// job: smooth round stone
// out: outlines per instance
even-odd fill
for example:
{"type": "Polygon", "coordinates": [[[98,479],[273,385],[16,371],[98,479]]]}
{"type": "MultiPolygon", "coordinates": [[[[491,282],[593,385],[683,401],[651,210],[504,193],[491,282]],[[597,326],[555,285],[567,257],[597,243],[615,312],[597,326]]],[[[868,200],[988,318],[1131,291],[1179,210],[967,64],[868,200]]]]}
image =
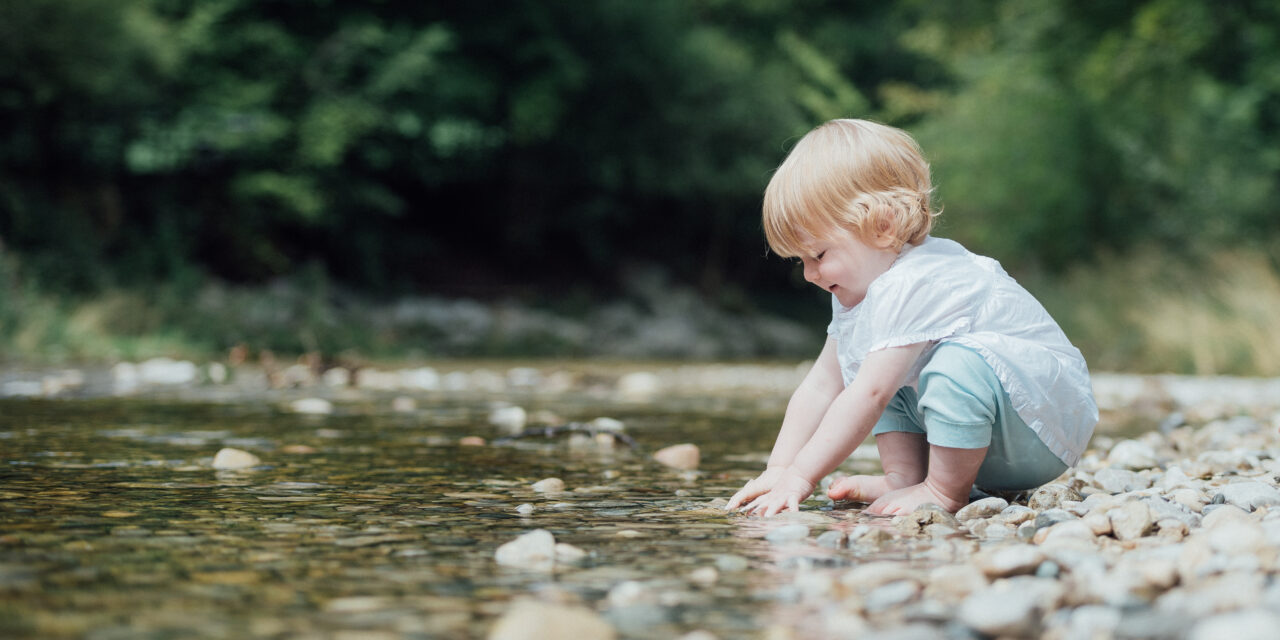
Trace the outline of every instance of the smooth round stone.
{"type": "Polygon", "coordinates": [[[820,546],[827,548],[838,549],[843,548],[847,542],[847,533],[837,530],[828,530],[819,535],[816,539],[816,543],[820,546]]]}
{"type": "Polygon", "coordinates": [[[519,599],[497,622],[489,632],[488,640],[545,640],[553,638],[571,638],[575,640],[612,640],[618,636],[613,628],[599,615],[587,608],[523,599],[519,599]]]}
{"type": "Polygon", "coordinates": [[[238,449],[228,447],[219,450],[212,461],[213,469],[226,470],[245,469],[255,467],[261,465],[261,460],[255,455],[245,451],[238,449]]]}
{"type": "Polygon", "coordinates": [[[502,406],[493,409],[490,413],[488,419],[489,423],[494,426],[499,428],[505,432],[513,434],[520,433],[525,427],[527,420],[527,413],[524,408],[517,406],[502,406]]]}
{"type": "Polygon", "coordinates": [[[1030,508],[1037,511],[1042,511],[1060,506],[1062,502],[1068,500],[1079,501],[1084,498],[1075,490],[1063,484],[1057,483],[1051,483],[1041,487],[1034,492],[1028,502],[1030,508]]]}
{"type": "Polygon", "coordinates": [[[1250,554],[1258,551],[1267,545],[1266,535],[1261,525],[1255,522],[1243,519],[1236,519],[1222,522],[1205,532],[1206,540],[1211,548],[1220,553],[1233,554],[1250,554]]]}
{"type": "Polygon", "coordinates": [[[1007,577],[1016,575],[1032,573],[1046,558],[1044,552],[1035,546],[1020,544],[1013,544],[999,547],[979,553],[973,560],[974,565],[989,577],[1007,577]]]}
{"type": "Polygon", "coordinates": [[[864,605],[867,611],[872,613],[886,610],[906,604],[916,599],[921,591],[921,586],[913,580],[898,580],[876,588],[866,595],[864,599],[864,605]]]}
{"type": "Polygon", "coordinates": [[[1037,515],[1036,511],[1028,507],[1022,505],[1012,504],[1002,510],[994,519],[1004,523],[1016,526],[1028,521],[1033,521],[1037,515]]]}
{"type": "Polygon", "coordinates": [[[692,582],[706,586],[712,585],[718,581],[719,577],[719,572],[715,567],[706,566],[694,570],[689,573],[687,578],[692,582]]]}
{"type": "Polygon", "coordinates": [[[624,375],[618,380],[617,387],[618,392],[624,399],[640,401],[650,399],[662,390],[662,381],[660,377],[652,373],[646,372],[631,372],[624,375]]]}
{"type": "Polygon", "coordinates": [[[1104,468],[1095,473],[1093,480],[1094,484],[1108,493],[1117,494],[1147,488],[1151,485],[1150,480],[1133,471],[1124,469],[1104,468]]]}
{"type": "Polygon", "coordinates": [[[888,561],[873,561],[853,568],[843,574],[840,579],[842,585],[865,593],[879,586],[893,582],[904,580],[915,580],[917,572],[898,562],[888,561]]]}
{"type": "Polygon", "coordinates": [[[1220,491],[1227,503],[1248,511],[1252,511],[1260,507],[1269,506],[1280,504],[1280,490],[1274,486],[1266,483],[1253,481],[1234,483],[1223,486],[1220,491]]]}
{"type": "Polygon", "coordinates": [[[681,470],[696,470],[700,463],[700,451],[697,445],[687,443],[668,446],[652,454],[654,459],[665,466],[681,470]]]}
{"type": "Polygon", "coordinates": [[[1182,506],[1194,513],[1199,513],[1209,502],[1209,497],[1202,492],[1191,488],[1179,488],[1167,494],[1167,499],[1172,502],[1182,506]]]}
{"type": "Polygon", "coordinates": [[[296,413],[308,415],[328,415],[333,413],[333,406],[331,402],[322,398],[304,398],[293,401],[289,406],[291,410],[296,413]]]}
{"type": "Polygon", "coordinates": [[[1113,445],[1107,460],[1112,466],[1130,470],[1139,470],[1153,468],[1159,465],[1156,452],[1149,444],[1135,440],[1124,440],[1113,445]]]}
{"type": "Polygon", "coordinates": [[[937,598],[950,602],[958,601],[978,590],[986,587],[988,583],[986,576],[980,569],[969,564],[942,565],[929,572],[925,592],[926,597],[937,598]]]}
{"type": "Polygon", "coordinates": [[[587,424],[598,431],[613,433],[622,433],[625,429],[625,425],[622,421],[609,417],[597,417],[587,424]]]}
{"type": "Polygon", "coordinates": [[[987,497],[969,504],[959,510],[955,515],[956,520],[962,523],[966,523],[972,520],[992,517],[1000,513],[1009,506],[1007,500],[997,497],[987,497]]]}
{"type": "Polygon", "coordinates": [[[537,492],[546,493],[552,493],[563,492],[565,489],[565,483],[559,478],[552,477],[541,480],[532,484],[532,489],[537,492]]]}
{"type": "Polygon", "coordinates": [[[552,570],[556,556],[556,543],[552,534],[548,531],[541,529],[537,529],[521,535],[515,539],[500,546],[495,553],[495,560],[501,565],[547,571],[552,570]]]}
{"type": "Polygon", "coordinates": [[[1065,522],[1080,519],[1076,515],[1064,509],[1055,508],[1042,511],[1035,519],[1035,526],[1039,529],[1049,527],[1062,522],[1065,522]]]}
{"type": "Polygon", "coordinates": [[[766,534],[765,539],[771,543],[778,544],[796,543],[807,539],[809,535],[810,530],[808,526],[801,524],[788,524],[774,529],[766,534]]]}
{"type": "Polygon", "coordinates": [[[1039,623],[1044,611],[1053,610],[1061,599],[1064,589],[1056,580],[1040,579],[1027,576],[1021,576],[997,581],[987,588],[974,593],[965,599],[957,610],[957,615],[961,622],[981,633],[994,636],[1033,636],[1039,629],[1039,623]]]}
{"type": "Polygon", "coordinates": [[[1212,529],[1220,524],[1228,521],[1237,520],[1249,521],[1249,516],[1247,512],[1238,507],[1231,505],[1223,505],[1214,509],[1203,516],[1201,523],[1201,527],[1205,529],[1212,529]]]}
{"type": "Polygon", "coordinates": [[[955,515],[938,505],[931,503],[927,503],[919,506],[907,517],[916,523],[921,528],[931,525],[939,524],[954,527],[958,527],[959,523],[955,515]]]}
{"type": "Polygon", "coordinates": [[[1280,614],[1264,609],[1252,609],[1213,616],[1197,622],[1188,636],[1188,640],[1269,640],[1276,637],[1277,631],[1280,627],[1280,614]]]}
{"type": "Polygon", "coordinates": [[[1080,520],[1071,520],[1073,521],[1062,522],[1049,527],[1037,530],[1034,537],[1035,541],[1039,543],[1052,540],[1067,539],[1094,541],[1096,537],[1089,526],[1080,520]]]}
{"type": "Polygon", "coordinates": [[[749,568],[749,560],[743,556],[731,555],[721,555],[716,557],[715,564],[716,568],[723,572],[729,573],[743,571],[749,568]]]}
{"type": "Polygon", "coordinates": [[[586,558],[587,552],[575,546],[564,543],[556,543],[554,548],[555,560],[558,563],[571,564],[579,562],[586,558]]]}

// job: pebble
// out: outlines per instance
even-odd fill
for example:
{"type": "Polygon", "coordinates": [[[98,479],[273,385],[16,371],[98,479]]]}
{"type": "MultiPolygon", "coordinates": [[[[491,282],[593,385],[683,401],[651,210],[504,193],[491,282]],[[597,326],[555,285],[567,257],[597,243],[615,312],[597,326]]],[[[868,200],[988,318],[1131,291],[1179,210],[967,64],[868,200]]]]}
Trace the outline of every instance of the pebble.
{"type": "Polygon", "coordinates": [[[1065,592],[1063,586],[1056,580],[1022,576],[1000,580],[966,598],[957,610],[959,620],[980,633],[995,636],[1031,637],[1037,635],[1043,613],[1056,607],[1065,592]]]}
{"type": "Polygon", "coordinates": [[[618,636],[613,627],[599,615],[586,607],[565,605],[519,598],[498,620],[488,634],[488,640],[548,640],[566,638],[577,640],[612,640],[618,636]]]}
{"type": "Polygon", "coordinates": [[[765,539],[770,542],[776,544],[784,544],[800,542],[808,538],[810,531],[808,526],[801,524],[788,524],[776,528],[770,531],[765,535],[765,539]]]}
{"type": "Polygon", "coordinates": [[[537,529],[521,535],[515,539],[500,546],[495,552],[495,559],[500,565],[544,571],[552,571],[557,555],[557,546],[553,535],[548,531],[541,529],[537,529]]]}
{"type": "Polygon", "coordinates": [[[1221,488],[1221,493],[1227,503],[1248,511],[1252,511],[1260,507],[1280,505],[1280,491],[1275,486],[1261,482],[1250,481],[1228,484],[1221,488]]]}
{"type": "Polygon", "coordinates": [[[517,506],[514,510],[522,515],[527,515],[532,514],[535,510],[534,505],[528,503],[524,503],[517,506]]]}
{"type": "Polygon", "coordinates": [[[956,512],[955,517],[958,522],[962,523],[966,523],[972,520],[992,517],[999,514],[1009,506],[1008,501],[1002,498],[996,497],[989,497],[978,500],[967,505],[956,512]]]}
{"type": "Polygon", "coordinates": [[[459,446],[483,446],[487,443],[484,438],[477,436],[466,436],[458,440],[459,446]]]}
{"type": "Polygon", "coordinates": [[[816,543],[820,546],[828,548],[837,549],[845,547],[848,540],[848,536],[845,532],[838,530],[828,530],[817,536],[816,543]]]}
{"type": "Polygon", "coordinates": [[[559,478],[551,477],[535,482],[531,486],[534,491],[544,493],[556,493],[565,491],[565,482],[559,478]]]}
{"type": "Polygon", "coordinates": [[[1118,540],[1134,540],[1142,537],[1153,531],[1155,523],[1150,509],[1145,502],[1135,500],[1131,500],[1108,512],[1112,532],[1118,540]]]}
{"type": "Polygon", "coordinates": [[[974,557],[973,563],[985,575],[989,577],[1007,577],[1016,575],[1033,573],[1046,559],[1045,553],[1037,547],[1023,544],[1010,545],[998,547],[983,552],[974,557]]]}
{"type": "Polygon", "coordinates": [[[312,397],[299,399],[290,403],[290,409],[296,413],[308,415],[329,415],[333,413],[333,407],[332,403],[325,399],[312,397]]]}
{"type": "Polygon", "coordinates": [[[217,452],[212,462],[213,469],[223,470],[235,470],[252,468],[260,465],[261,461],[256,455],[239,449],[227,447],[222,449],[217,452]]]}
{"type": "Polygon", "coordinates": [[[517,406],[498,406],[491,411],[488,418],[489,423],[508,434],[517,434],[523,431],[527,420],[527,414],[524,408],[517,406]]]}
{"type": "Polygon", "coordinates": [[[1280,614],[1266,609],[1251,609],[1212,616],[1197,622],[1188,635],[1188,640],[1269,640],[1276,637],[1277,630],[1280,629],[1280,614]]]}
{"type": "Polygon", "coordinates": [[[1094,484],[1108,493],[1115,494],[1147,488],[1151,485],[1151,481],[1136,472],[1124,469],[1107,468],[1099,471],[1093,475],[1094,484]]]}
{"type": "Polygon", "coordinates": [[[653,458],[660,463],[668,467],[680,470],[696,470],[700,463],[700,451],[697,445],[687,443],[668,446],[659,450],[653,454],[653,458]]]}
{"type": "Polygon", "coordinates": [[[1079,492],[1063,484],[1051,483],[1038,488],[1032,495],[1028,501],[1028,508],[1038,511],[1059,507],[1063,501],[1078,501],[1083,499],[1079,492]]]}
{"type": "Polygon", "coordinates": [[[1113,467],[1137,471],[1157,467],[1159,464],[1156,451],[1150,444],[1136,440],[1124,440],[1114,445],[1109,453],[1108,460],[1113,467]]]}

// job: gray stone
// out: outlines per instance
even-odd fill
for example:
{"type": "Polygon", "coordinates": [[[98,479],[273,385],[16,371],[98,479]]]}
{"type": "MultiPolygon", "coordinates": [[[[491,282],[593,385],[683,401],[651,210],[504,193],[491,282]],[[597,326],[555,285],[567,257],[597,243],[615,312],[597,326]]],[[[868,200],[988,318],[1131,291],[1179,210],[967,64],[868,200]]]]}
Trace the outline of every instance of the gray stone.
{"type": "Polygon", "coordinates": [[[1040,511],[1060,507],[1063,501],[1079,501],[1084,498],[1075,490],[1063,484],[1057,483],[1051,483],[1038,488],[1029,499],[1028,505],[1032,510],[1040,511]]]}
{"type": "Polygon", "coordinates": [[[1035,525],[1037,529],[1049,527],[1059,523],[1080,519],[1076,515],[1063,509],[1057,508],[1051,508],[1040,513],[1035,519],[1035,525]]]}
{"type": "Polygon", "coordinates": [[[1026,576],[1020,576],[998,581],[986,588],[972,594],[963,601],[957,612],[959,621],[981,633],[996,636],[1032,636],[1038,633],[1043,612],[1055,609],[1062,597],[1065,589],[1055,580],[1043,579],[1026,576]]]}
{"type": "Polygon", "coordinates": [[[1009,506],[1008,502],[1002,498],[996,497],[987,497],[969,504],[959,510],[955,515],[956,520],[962,523],[967,523],[972,520],[992,517],[1000,513],[1009,506]]]}
{"type": "Polygon", "coordinates": [[[1221,487],[1221,493],[1227,503],[1249,511],[1252,511],[1260,507],[1280,504],[1280,490],[1274,486],[1263,482],[1250,481],[1229,484],[1221,487]]]}
{"type": "Polygon", "coordinates": [[[1153,468],[1158,466],[1157,455],[1153,447],[1143,442],[1135,440],[1123,440],[1112,447],[1108,457],[1110,464],[1114,467],[1132,470],[1139,470],[1153,468]]]}
{"type": "Polygon", "coordinates": [[[1095,473],[1093,479],[1094,485],[1112,494],[1121,493],[1148,488],[1151,484],[1150,480],[1133,471],[1123,469],[1105,468],[1095,473]]]}
{"type": "Polygon", "coordinates": [[[810,530],[808,526],[801,524],[789,524],[778,527],[772,530],[766,534],[765,539],[770,542],[776,544],[783,544],[800,542],[805,540],[809,537],[810,530]]]}

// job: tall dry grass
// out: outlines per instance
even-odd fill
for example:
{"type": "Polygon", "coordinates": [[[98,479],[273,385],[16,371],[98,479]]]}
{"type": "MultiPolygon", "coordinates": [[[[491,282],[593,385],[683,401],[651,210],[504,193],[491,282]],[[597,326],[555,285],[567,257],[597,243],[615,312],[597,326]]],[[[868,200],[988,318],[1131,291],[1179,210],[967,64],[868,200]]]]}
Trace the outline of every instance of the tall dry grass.
{"type": "Polygon", "coordinates": [[[1155,249],[1145,249],[1121,256],[1109,256],[1092,265],[1080,267],[1055,280],[1038,279],[1028,284],[1087,357],[1092,369],[1116,371],[1280,376],[1280,270],[1261,252],[1240,249],[1191,259],[1155,249]]]}

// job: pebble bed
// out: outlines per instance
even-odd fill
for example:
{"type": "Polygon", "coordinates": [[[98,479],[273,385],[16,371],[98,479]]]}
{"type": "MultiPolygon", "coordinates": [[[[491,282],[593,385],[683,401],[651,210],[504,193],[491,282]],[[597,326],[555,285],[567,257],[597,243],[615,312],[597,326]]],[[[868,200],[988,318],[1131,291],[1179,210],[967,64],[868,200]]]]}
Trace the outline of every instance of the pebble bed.
{"type": "MultiPolygon", "coordinates": [[[[610,570],[590,537],[561,540],[570,529],[546,526],[557,496],[580,489],[556,477],[539,477],[518,492],[499,483],[482,499],[521,517],[519,531],[477,547],[492,574],[519,576],[518,589],[493,602],[484,635],[501,640],[543,638],[672,637],[651,629],[675,610],[729,585],[763,612],[752,629],[680,629],[683,640],[724,637],[805,638],[1056,638],[1246,639],[1275,637],[1280,626],[1280,415],[1275,412],[1274,381],[1203,380],[1112,375],[1094,379],[1109,429],[1096,436],[1080,465],[1030,495],[980,497],[954,515],[928,505],[905,517],[877,518],[863,514],[860,506],[810,498],[799,512],[766,519],[716,514],[730,494],[760,468],[764,451],[709,452],[679,441],[645,455],[681,480],[670,512],[688,514],[682,537],[724,530],[757,543],[752,553],[701,559],[678,575],[596,579],[589,590],[564,588],[579,576],[610,570]],[[1138,421],[1150,428],[1117,436],[1118,426],[1138,421]],[[1204,391],[1230,388],[1235,395],[1204,391]]],[[[408,369],[352,375],[295,372],[297,383],[262,385],[267,398],[295,414],[324,416],[350,411],[351,393],[390,392],[393,410],[407,414],[438,400],[438,394],[488,394],[488,432],[467,435],[461,445],[497,449],[492,440],[539,422],[538,412],[521,408],[520,398],[536,397],[542,407],[575,394],[596,395],[633,410],[678,396],[731,398],[777,411],[804,368],[745,365],[656,368],[646,371],[615,369],[408,369]]],[[[270,382],[267,373],[239,372],[223,386],[209,382],[209,367],[145,363],[109,372],[10,374],[0,387],[9,396],[59,397],[102,388],[102,395],[153,393],[159,388],[205,400],[244,397],[244,385],[270,382]]],[[[570,447],[616,447],[613,434],[636,433],[621,421],[603,419],[567,439],[570,447]]],[[[252,468],[262,462],[246,452],[219,452],[211,464],[218,469],[252,468]]],[[[374,605],[351,598],[330,600],[326,612],[363,611],[374,605]]],[[[611,540],[653,535],[651,530],[610,530],[611,540]]],[[[874,448],[858,450],[854,462],[874,461],[874,448]]]]}

